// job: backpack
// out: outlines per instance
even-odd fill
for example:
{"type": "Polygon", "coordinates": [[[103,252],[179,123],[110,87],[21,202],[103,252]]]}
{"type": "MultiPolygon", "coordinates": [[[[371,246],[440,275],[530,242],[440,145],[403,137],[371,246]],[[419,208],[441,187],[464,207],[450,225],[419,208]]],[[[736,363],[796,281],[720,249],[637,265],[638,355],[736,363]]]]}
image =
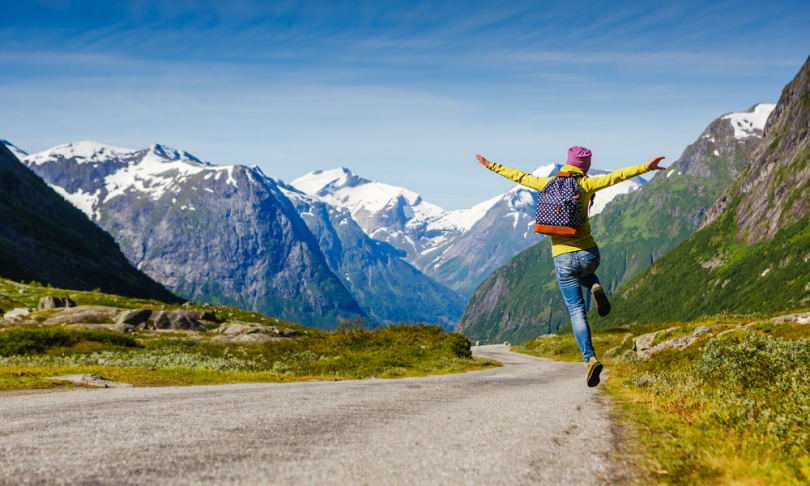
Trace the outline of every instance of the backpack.
{"type": "Polygon", "coordinates": [[[534,228],[535,232],[547,235],[566,236],[577,236],[585,221],[582,209],[578,180],[583,174],[564,172],[560,172],[539,192],[537,200],[536,224],[534,228]]]}

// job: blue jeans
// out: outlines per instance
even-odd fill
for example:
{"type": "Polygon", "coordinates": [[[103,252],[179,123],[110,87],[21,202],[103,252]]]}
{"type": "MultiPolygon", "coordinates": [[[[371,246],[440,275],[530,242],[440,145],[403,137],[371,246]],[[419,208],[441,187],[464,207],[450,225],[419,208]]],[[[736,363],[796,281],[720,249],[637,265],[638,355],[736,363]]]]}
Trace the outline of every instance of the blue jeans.
{"type": "Polygon", "coordinates": [[[592,343],[590,329],[586,315],[591,299],[591,289],[595,283],[599,283],[598,277],[594,274],[600,263],[600,256],[598,246],[587,249],[558,255],[553,258],[557,280],[570,315],[574,335],[586,363],[595,355],[592,343]],[[582,287],[587,289],[585,298],[583,298],[582,287]]]}

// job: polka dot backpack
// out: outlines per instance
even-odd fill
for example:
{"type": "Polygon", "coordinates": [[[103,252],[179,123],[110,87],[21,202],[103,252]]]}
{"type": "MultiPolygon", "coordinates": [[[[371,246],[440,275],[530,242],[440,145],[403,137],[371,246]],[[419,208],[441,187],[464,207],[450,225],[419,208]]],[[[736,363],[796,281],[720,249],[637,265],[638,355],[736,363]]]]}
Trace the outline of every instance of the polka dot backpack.
{"type": "Polygon", "coordinates": [[[585,216],[582,210],[579,185],[577,180],[584,175],[578,173],[560,172],[539,192],[536,219],[535,231],[542,234],[562,236],[577,236],[585,221],[585,216]]]}

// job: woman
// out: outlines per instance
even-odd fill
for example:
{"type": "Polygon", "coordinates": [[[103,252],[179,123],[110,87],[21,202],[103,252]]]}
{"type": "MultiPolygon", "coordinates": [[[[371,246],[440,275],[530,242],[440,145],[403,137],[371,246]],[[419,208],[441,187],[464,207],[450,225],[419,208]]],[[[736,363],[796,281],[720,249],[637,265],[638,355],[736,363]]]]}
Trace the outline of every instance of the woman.
{"type": "MultiPolygon", "coordinates": [[[[586,315],[587,307],[580,287],[585,287],[591,294],[596,302],[598,313],[605,317],[610,311],[610,304],[595,272],[600,262],[599,249],[592,235],[587,213],[589,204],[582,204],[584,224],[575,236],[562,236],[552,235],[552,254],[557,280],[570,315],[574,334],[587,367],[586,383],[590,387],[598,386],[603,365],[597,359],[592,345],[590,329],[586,315]]],[[[567,163],[560,171],[584,175],[576,179],[579,186],[581,201],[590,201],[594,194],[598,191],[649,171],[666,169],[658,165],[665,157],[659,156],[646,163],[620,169],[605,175],[586,177],[591,164],[592,152],[586,148],[577,146],[569,148],[567,163]]],[[[489,161],[480,155],[475,155],[479,162],[490,170],[524,186],[541,191],[554,177],[539,177],[489,161]]]]}

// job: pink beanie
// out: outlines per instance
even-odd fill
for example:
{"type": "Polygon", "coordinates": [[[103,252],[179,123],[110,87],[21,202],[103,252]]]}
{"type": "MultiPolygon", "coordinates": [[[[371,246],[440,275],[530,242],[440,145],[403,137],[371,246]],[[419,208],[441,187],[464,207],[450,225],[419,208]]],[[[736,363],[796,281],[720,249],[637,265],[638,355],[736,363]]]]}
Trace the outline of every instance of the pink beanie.
{"type": "Polygon", "coordinates": [[[586,148],[578,146],[573,146],[568,151],[568,155],[567,164],[578,168],[587,173],[591,165],[591,160],[592,152],[586,148]]]}

